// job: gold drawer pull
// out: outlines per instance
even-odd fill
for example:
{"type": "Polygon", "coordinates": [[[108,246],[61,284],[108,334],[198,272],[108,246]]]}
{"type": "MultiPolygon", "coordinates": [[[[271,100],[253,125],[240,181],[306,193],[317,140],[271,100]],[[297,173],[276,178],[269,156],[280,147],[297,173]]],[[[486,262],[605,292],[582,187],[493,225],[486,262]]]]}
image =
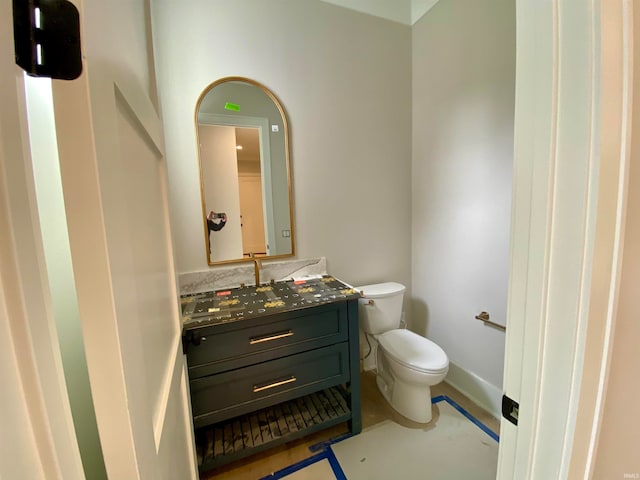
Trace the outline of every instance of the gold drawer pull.
{"type": "Polygon", "coordinates": [[[254,384],[253,391],[254,393],[258,393],[258,392],[273,388],[290,383],[294,382],[298,379],[294,376],[291,376],[291,377],[285,380],[278,381],[273,383],[261,386],[255,386],[254,384]]]}
{"type": "Polygon", "coordinates": [[[288,331],[261,337],[255,337],[250,339],[250,345],[252,345],[270,341],[288,337],[293,336],[293,330],[288,330],[288,331]]]}

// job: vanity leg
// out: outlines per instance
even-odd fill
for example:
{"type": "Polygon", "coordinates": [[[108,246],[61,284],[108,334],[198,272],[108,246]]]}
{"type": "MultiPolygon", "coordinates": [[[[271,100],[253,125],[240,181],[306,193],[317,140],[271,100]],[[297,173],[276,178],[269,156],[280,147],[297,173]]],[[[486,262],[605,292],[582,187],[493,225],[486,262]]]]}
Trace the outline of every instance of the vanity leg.
{"type": "Polygon", "coordinates": [[[362,428],[361,401],[360,357],[359,340],[358,300],[350,300],[348,304],[349,332],[350,385],[349,386],[350,397],[351,419],[348,423],[351,434],[357,434],[361,432],[362,428]]]}

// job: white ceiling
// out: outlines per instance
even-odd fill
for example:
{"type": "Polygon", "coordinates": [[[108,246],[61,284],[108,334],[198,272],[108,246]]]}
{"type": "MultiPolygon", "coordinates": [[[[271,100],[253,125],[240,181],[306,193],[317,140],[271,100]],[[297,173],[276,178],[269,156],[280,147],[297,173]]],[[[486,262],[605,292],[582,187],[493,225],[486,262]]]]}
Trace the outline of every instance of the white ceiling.
{"type": "Polygon", "coordinates": [[[383,18],[409,25],[413,25],[417,21],[431,8],[436,4],[438,0],[320,0],[322,1],[383,18]]]}

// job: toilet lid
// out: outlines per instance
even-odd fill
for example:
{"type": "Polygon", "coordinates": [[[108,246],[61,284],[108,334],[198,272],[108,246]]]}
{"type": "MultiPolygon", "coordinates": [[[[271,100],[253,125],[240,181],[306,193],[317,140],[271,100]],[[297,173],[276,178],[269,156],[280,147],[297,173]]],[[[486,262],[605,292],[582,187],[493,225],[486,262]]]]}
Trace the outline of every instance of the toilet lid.
{"type": "Polygon", "coordinates": [[[406,329],[395,329],[387,332],[378,336],[379,344],[388,355],[398,362],[412,369],[428,373],[437,373],[447,369],[449,362],[447,356],[441,347],[426,338],[406,329]]]}
{"type": "Polygon", "coordinates": [[[356,287],[355,288],[362,293],[365,298],[373,299],[383,297],[387,297],[399,293],[404,292],[406,288],[404,285],[394,282],[385,282],[387,283],[374,284],[356,287]]]}

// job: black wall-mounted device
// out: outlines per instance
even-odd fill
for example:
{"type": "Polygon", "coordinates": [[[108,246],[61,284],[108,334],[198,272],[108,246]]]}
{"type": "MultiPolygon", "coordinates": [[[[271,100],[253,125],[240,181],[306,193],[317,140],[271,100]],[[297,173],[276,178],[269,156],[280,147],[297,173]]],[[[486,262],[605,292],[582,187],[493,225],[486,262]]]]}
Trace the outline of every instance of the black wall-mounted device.
{"type": "Polygon", "coordinates": [[[15,62],[31,76],[68,80],[72,80],[80,76],[82,72],[82,60],[80,36],[80,19],[79,12],[73,4],[66,0],[13,0],[14,40],[15,62]]]}

